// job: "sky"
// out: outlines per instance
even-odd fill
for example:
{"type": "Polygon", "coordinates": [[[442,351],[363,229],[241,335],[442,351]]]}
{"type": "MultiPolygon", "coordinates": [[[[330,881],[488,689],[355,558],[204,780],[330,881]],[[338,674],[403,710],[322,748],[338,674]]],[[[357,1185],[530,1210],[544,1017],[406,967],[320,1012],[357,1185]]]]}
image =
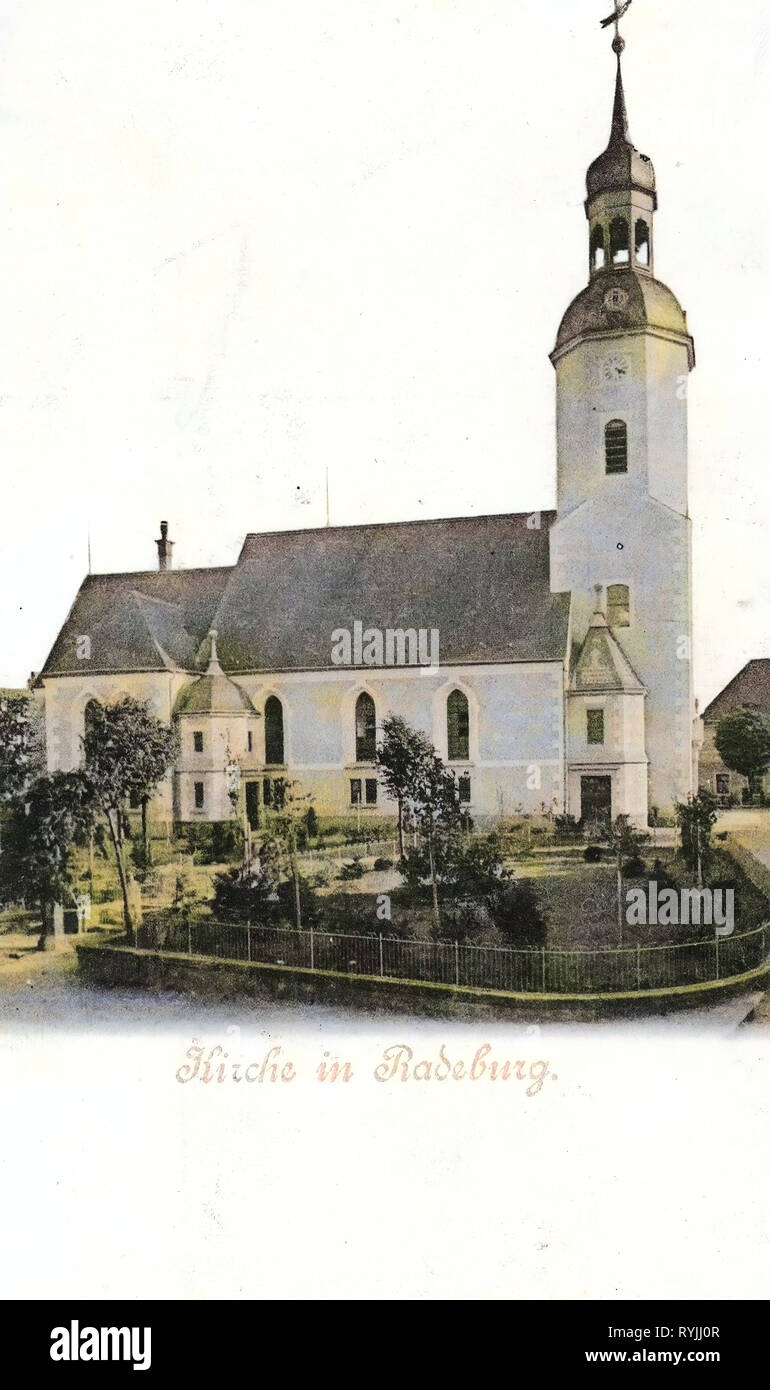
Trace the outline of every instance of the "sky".
{"type": "MultiPolygon", "coordinates": [[[[0,419],[3,633],[0,685],[18,685],[39,670],[87,570],[89,538],[93,571],[154,569],[159,520],[168,519],[179,566],[232,564],[246,532],[317,526],[326,521],[326,472],[333,524],[535,510],[555,500],[554,375],[548,358],[563,310],[586,281],[585,169],[607,143],[615,73],[609,33],[598,27],[610,0],[95,0],[0,0],[0,419]]],[[[728,16],[710,0],[635,0],[625,22],[624,73],[632,139],[655,162],[660,202],[656,223],[656,272],[686,307],[699,361],[690,389],[696,691],[707,702],[751,656],[770,656],[766,325],[770,311],[766,157],[770,18],[762,6],[737,0],[728,16]]]]}

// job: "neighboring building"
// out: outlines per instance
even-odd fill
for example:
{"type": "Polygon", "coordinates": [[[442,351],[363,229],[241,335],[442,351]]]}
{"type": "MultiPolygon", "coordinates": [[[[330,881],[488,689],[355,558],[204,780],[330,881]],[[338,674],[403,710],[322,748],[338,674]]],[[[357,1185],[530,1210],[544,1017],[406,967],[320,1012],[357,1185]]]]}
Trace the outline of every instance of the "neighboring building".
{"type": "Polygon", "coordinates": [[[183,749],[172,781],[159,799],[159,811],[189,821],[230,817],[239,778],[238,811],[255,823],[277,776],[299,781],[320,812],[392,813],[378,784],[374,754],[378,726],[391,710],[425,731],[458,774],[463,797],[477,818],[546,809],[594,820],[625,813],[642,826],[652,805],[665,812],[693,789],[690,524],[687,499],[687,375],[694,365],[693,341],[677,299],[654,275],[655,176],[650,160],[636,151],[629,137],[620,61],[622,40],[616,38],[617,74],[609,144],[587,172],[589,283],[566,310],[552,355],[557,387],[558,510],[549,512],[248,535],[232,569],[173,571],[167,524],[161,525],[158,572],[88,576],[39,678],[45,698],[49,765],[68,768],[78,764],[87,703],[131,694],[148,700],[159,717],[179,722],[183,749]]]}
{"type": "Polygon", "coordinates": [[[770,772],[758,779],[753,789],[749,788],[749,779],[726,767],[720,758],[715,745],[715,736],[718,723],[726,714],[734,712],[746,705],[759,711],[770,718],[770,659],[752,659],[742,669],[710,703],[703,712],[704,742],[699,765],[699,785],[716,795],[721,806],[725,807],[745,802],[756,794],[770,795],[770,772]]]}

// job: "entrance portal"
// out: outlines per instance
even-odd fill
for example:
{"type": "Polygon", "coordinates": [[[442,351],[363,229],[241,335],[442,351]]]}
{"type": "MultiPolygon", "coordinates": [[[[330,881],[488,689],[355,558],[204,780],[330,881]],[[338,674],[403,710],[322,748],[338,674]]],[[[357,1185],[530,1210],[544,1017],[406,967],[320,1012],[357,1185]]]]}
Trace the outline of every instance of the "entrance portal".
{"type": "Polygon", "coordinates": [[[581,818],[584,826],[593,826],[606,830],[611,823],[612,814],[611,797],[611,776],[586,775],[581,777],[581,818]]]}

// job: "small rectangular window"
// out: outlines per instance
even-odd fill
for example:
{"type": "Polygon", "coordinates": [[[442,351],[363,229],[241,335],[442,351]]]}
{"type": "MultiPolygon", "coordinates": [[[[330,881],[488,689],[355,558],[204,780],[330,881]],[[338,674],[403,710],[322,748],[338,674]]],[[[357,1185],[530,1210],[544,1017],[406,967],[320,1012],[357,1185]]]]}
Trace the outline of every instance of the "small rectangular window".
{"type": "Polygon", "coordinates": [[[377,805],[377,790],[378,784],[376,779],[371,779],[367,778],[365,781],[365,801],[367,805],[377,805]]]}
{"type": "Polygon", "coordinates": [[[360,778],[355,778],[350,780],[350,799],[351,805],[360,805],[362,800],[362,782],[360,778]]]}
{"type": "Polygon", "coordinates": [[[607,592],[607,622],[610,627],[630,627],[630,593],[628,585],[608,585],[607,592]]]}
{"type": "Polygon", "coordinates": [[[202,731],[195,731],[193,734],[193,740],[194,750],[197,754],[203,752],[204,748],[204,737],[202,731]]]}
{"type": "Polygon", "coordinates": [[[600,745],[604,744],[604,713],[603,709],[589,709],[587,712],[587,740],[588,744],[600,745]]]}
{"type": "Polygon", "coordinates": [[[471,782],[470,775],[466,773],[459,778],[458,787],[458,794],[460,803],[467,804],[471,802],[471,782]]]}
{"type": "Polygon", "coordinates": [[[247,750],[249,753],[253,752],[253,735],[252,731],[247,731],[247,750]]]}
{"type": "Polygon", "coordinates": [[[201,809],[204,805],[204,784],[201,780],[194,783],[194,793],[195,809],[201,809]]]}

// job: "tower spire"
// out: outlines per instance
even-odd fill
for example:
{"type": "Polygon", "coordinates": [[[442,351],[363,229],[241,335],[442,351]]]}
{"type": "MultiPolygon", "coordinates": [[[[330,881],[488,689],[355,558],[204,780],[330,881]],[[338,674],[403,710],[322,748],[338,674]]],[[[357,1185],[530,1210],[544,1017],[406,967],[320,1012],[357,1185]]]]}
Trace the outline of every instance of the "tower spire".
{"type": "Polygon", "coordinates": [[[621,63],[621,53],[625,43],[621,38],[613,41],[613,47],[617,54],[617,71],[610,140],[611,144],[620,140],[630,142],[628,117],[624,91],[621,63]]]}

